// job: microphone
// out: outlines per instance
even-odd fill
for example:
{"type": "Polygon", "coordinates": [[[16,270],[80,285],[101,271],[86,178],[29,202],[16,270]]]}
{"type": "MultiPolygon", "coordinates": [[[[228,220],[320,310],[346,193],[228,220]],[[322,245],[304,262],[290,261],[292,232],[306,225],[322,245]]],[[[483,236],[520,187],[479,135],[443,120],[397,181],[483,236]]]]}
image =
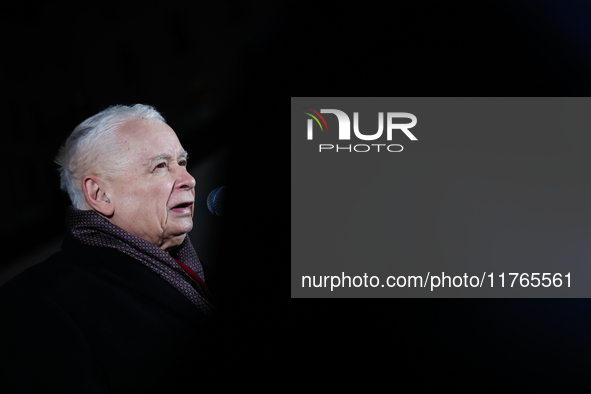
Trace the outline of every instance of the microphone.
{"type": "Polygon", "coordinates": [[[221,186],[212,190],[209,194],[207,198],[207,207],[211,213],[217,216],[223,216],[223,210],[225,192],[226,186],[221,186]]]}

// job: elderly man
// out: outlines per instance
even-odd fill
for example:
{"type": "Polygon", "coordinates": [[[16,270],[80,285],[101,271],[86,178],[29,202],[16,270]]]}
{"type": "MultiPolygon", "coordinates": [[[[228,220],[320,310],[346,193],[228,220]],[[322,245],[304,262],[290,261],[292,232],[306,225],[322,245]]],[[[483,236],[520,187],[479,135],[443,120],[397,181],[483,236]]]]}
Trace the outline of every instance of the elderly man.
{"type": "Polygon", "coordinates": [[[94,115],[77,126],[67,140],[56,160],[60,167],[62,189],[68,192],[73,205],[66,213],[67,233],[60,252],[13,279],[0,289],[0,350],[2,362],[0,366],[2,392],[50,392],[101,393],[106,392],[139,393],[175,389],[186,384],[198,385],[196,378],[207,365],[206,346],[213,308],[211,295],[206,285],[202,266],[187,235],[192,228],[195,180],[187,171],[188,156],[174,132],[155,109],[149,106],[137,104],[130,107],[117,105],[94,115]]]}

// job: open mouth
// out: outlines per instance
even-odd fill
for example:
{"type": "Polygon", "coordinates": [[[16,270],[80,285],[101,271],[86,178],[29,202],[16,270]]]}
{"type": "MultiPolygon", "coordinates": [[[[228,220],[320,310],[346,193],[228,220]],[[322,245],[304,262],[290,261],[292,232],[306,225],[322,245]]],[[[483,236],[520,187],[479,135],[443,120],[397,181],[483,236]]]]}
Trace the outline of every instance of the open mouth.
{"type": "Polygon", "coordinates": [[[191,208],[193,204],[193,202],[184,202],[186,203],[181,203],[171,208],[171,211],[178,213],[191,213],[191,208]]]}

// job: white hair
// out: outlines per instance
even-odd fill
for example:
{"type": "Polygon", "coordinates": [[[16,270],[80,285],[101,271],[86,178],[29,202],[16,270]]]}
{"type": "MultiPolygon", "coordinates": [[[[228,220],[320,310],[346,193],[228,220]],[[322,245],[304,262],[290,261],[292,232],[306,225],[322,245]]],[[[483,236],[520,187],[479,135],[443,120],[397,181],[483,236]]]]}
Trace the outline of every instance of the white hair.
{"type": "Polygon", "coordinates": [[[67,192],[74,207],[86,210],[90,209],[85,199],[81,182],[83,177],[91,173],[100,173],[104,171],[107,177],[110,169],[105,158],[109,155],[115,155],[117,151],[116,132],[122,125],[128,121],[136,119],[145,119],[155,122],[166,122],[162,115],[152,106],[141,104],[136,104],[131,106],[119,105],[112,106],[85,120],[76,127],[67,139],[65,143],[60,149],[55,161],[59,166],[61,189],[67,192]]]}

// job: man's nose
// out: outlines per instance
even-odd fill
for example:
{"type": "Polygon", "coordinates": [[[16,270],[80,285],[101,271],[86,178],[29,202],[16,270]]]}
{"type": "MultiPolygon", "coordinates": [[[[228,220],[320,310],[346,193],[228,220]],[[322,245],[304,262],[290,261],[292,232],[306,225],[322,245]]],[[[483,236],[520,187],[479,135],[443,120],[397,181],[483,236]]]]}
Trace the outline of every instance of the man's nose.
{"type": "Polygon", "coordinates": [[[189,190],[191,190],[195,188],[196,182],[195,180],[187,170],[185,167],[180,167],[178,174],[179,177],[177,181],[177,187],[182,188],[189,190]]]}

